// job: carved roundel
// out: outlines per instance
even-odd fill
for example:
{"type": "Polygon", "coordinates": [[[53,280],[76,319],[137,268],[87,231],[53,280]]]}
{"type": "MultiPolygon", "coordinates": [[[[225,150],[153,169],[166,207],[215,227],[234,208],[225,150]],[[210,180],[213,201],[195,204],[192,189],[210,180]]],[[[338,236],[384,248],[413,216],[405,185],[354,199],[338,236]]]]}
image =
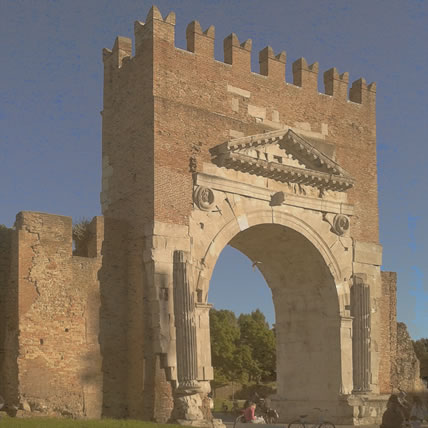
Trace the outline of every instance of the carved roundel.
{"type": "Polygon", "coordinates": [[[214,205],[215,200],[214,193],[210,188],[203,186],[199,186],[195,189],[194,194],[194,201],[197,206],[202,210],[207,211],[211,209],[214,205]]]}
{"type": "Polygon", "coordinates": [[[350,226],[350,222],[348,217],[344,215],[340,214],[337,214],[334,219],[333,222],[333,230],[337,235],[341,236],[348,230],[350,226]]]}

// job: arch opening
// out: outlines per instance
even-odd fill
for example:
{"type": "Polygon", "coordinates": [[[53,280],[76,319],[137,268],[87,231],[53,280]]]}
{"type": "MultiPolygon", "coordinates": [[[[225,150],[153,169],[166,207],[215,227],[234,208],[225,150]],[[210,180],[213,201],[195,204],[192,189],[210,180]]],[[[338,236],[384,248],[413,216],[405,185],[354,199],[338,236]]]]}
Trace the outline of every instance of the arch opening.
{"type": "Polygon", "coordinates": [[[334,278],[322,254],[305,236],[289,227],[271,223],[252,226],[236,234],[227,244],[244,254],[257,265],[272,293],[275,315],[275,325],[277,353],[277,397],[280,401],[313,402],[336,400],[341,390],[340,306],[334,278]]]}

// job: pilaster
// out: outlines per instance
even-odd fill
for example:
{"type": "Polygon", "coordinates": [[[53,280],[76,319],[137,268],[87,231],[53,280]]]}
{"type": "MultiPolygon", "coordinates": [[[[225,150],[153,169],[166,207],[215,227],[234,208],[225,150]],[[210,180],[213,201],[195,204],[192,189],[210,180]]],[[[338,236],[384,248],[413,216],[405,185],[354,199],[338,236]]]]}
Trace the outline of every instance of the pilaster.
{"type": "Polygon", "coordinates": [[[200,395],[198,393],[200,389],[197,378],[197,359],[196,336],[196,310],[193,291],[192,293],[192,268],[190,261],[189,253],[179,250],[174,252],[173,277],[174,306],[176,335],[177,357],[177,368],[178,386],[175,392],[173,419],[186,424],[190,421],[202,421],[204,417],[201,410],[202,402],[200,395]]]}
{"type": "Polygon", "coordinates": [[[354,275],[354,283],[351,292],[351,313],[354,319],[353,339],[352,343],[353,367],[354,393],[365,393],[370,392],[371,372],[371,360],[370,355],[371,351],[370,342],[370,290],[368,284],[364,283],[364,275],[354,275]]]}

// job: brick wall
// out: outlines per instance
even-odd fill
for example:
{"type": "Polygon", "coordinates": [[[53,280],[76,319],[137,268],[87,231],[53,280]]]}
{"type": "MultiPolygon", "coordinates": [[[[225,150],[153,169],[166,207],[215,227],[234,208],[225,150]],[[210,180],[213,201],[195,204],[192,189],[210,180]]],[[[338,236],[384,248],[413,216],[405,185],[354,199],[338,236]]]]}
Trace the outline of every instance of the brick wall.
{"type": "Polygon", "coordinates": [[[127,61],[128,67],[121,67],[123,59],[131,55],[132,47],[125,38],[118,37],[112,52],[104,51],[104,95],[102,117],[103,146],[102,150],[103,162],[103,175],[101,199],[103,216],[128,221],[131,227],[135,227],[134,236],[141,235],[145,223],[153,218],[153,96],[152,83],[153,75],[152,58],[153,52],[151,40],[143,40],[145,54],[132,62],[127,61]]]}
{"type": "Polygon", "coordinates": [[[100,257],[90,258],[72,257],[71,218],[31,212],[22,212],[17,215],[16,232],[17,251],[12,262],[17,264],[16,282],[11,281],[10,286],[15,289],[17,296],[17,314],[19,314],[19,327],[17,365],[18,374],[17,379],[21,406],[48,413],[82,416],[100,416],[100,383],[101,379],[97,321],[99,312],[99,298],[97,272],[100,265],[100,257]]]}
{"type": "Polygon", "coordinates": [[[196,169],[200,172],[203,161],[210,162],[209,149],[230,139],[229,133],[231,129],[248,135],[262,132],[275,121],[321,133],[328,128],[328,142],[335,146],[336,159],[356,180],[356,185],[349,193],[349,200],[356,205],[352,228],[353,237],[362,241],[378,242],[377,176],[376,163],[375,85],[368,86],[361,80],[354,82],[348,99],[348,77],[332,69],[324,74],[325,93],[319,93],[317,85],[318,65],[308,66],[303,58],[293,64],[293,84],[285,82],[285,55],[277,57],[268,48],[260,53],[261,74],[251,72],[251,43],[240,45],[236,35],[225,39],[225,62],[216,61],[213,56],[214,29],[203,34],[197,22],[188,26],[188,51],[174,47],[175,18],[171,14],[164,20],[158,10],[153,8],[144,23],[135,26],[136,54],[132,59],[132,43],[130,39],[118,38],[112,51],[105,55],[105,93],[103,119],[103,140],[104,152],[117,163],[110,178],[108,194],[112,202],[105,213],[127,218],[134,224],[150,221],[153,213],[157,221],[186,224],[192,205],[192,176],[189,165],[191,157],[196,161],[196,169]],[[265,119],[256,118],[253,112],[260,109],[265,119]],[[125,193],[133,195],[132,204],[125,193]]]}
{"type": "MultiPolygon", "coordinates": [[[[328,142],[335,145],[336,159],[356,180],[356,185],[349,193],[349,201],[355,204],[352,232],[355,239],[378,242],[378,226],[376,154],[375,93],[363,89],[359,93],[363,100],[356,96],[357,81],[351,93],[352,103],[347,96],[347,76],[341,77],[331,70],[324,75],[327,94],[319,93],[317,85],[318,66],[308,67],[304,60],[298,60],[293,65],[294,77],[293,84],[285,83],[285,64],[271,55],[261,55],[261,69],[266,73],[266,66],[272,70],[267,76],[251,72],[251,47],[248,42],[243,48],[235,36],[224,40],[226,64],[215,60],[209,48],[215,40],[196,30],[189,35],[190,42],[196,40],[205,46],[200,48],[196,45],[195,52],[185,51],[174,47],[174,26],[154,16],[154,127],[155,197],[154,206],[155,218],[160,221],[186,223],[192,204],[192,176],[189,170],[190,157],[196,158],[197,170],[201,170],[202,162],[210,162],[209,149],[229,139],[229,129],[240,131],[247,135],[264,132],[266,124],[278,117],[280,122],[293,126],[303,123],[313,131],[322,132],[323,124],[328,126],[328,142]],[[259,107],[266,119],[264,124],[249,112],[259,107]],[[231,86],[243,91],[244,96],[238,94],[231,86]]],[[[123,68],[130,67],[128,62],[123,68]]]]}

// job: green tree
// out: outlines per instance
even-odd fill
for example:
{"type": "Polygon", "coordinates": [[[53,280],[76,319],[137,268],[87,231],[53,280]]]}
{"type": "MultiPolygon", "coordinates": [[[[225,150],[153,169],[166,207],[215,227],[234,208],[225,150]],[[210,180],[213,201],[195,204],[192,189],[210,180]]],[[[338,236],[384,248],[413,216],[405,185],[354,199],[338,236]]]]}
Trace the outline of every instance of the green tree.
{"type": "Polygon", "coordinates": [[[251,354],[253,363],[249,369],[249,380],[260,381],[273,380],[276,375],[276,341],[274,331],[270,329],[263,313],[258,309],[250,314],[241,314],[238,319],[238,323],[240,328],[240,346],[248,346],[251,350],[251,354]]]}
{"type": "Polygon", "coordinates": [[[239,328],[235,314],[231,311],[227,310],[218,310],[212,309],[210,313],[211,354],[212,358],[212,364],[214,368],[215,380],[217,384],[224,384],[236,378],[239,371],[239,359],[237,355],[237,345],[239,341],[240,333],[239,328]]]}
{"type": "Polygon", "coordinates": [[[420,375],[422,377],[428,377],[428,338],[422,338],[416,341],[413,341],[413,344],[416,355],[418,358],[420,362],[420,368],[421,366],[420,375]]]}
{"type": "Polygon", "coordinates": [[[214,385],[218,386],[233,381],[244,383],[248,381],[254,381],[258,382],[275,379],[276,359],[276,347],[274,331],[270,329],[262,312],[257,310],[250,314],[241,314],[238,319],[232,311],[211,309],[210,316],[211,350],[215,379],[214,385]]]}

